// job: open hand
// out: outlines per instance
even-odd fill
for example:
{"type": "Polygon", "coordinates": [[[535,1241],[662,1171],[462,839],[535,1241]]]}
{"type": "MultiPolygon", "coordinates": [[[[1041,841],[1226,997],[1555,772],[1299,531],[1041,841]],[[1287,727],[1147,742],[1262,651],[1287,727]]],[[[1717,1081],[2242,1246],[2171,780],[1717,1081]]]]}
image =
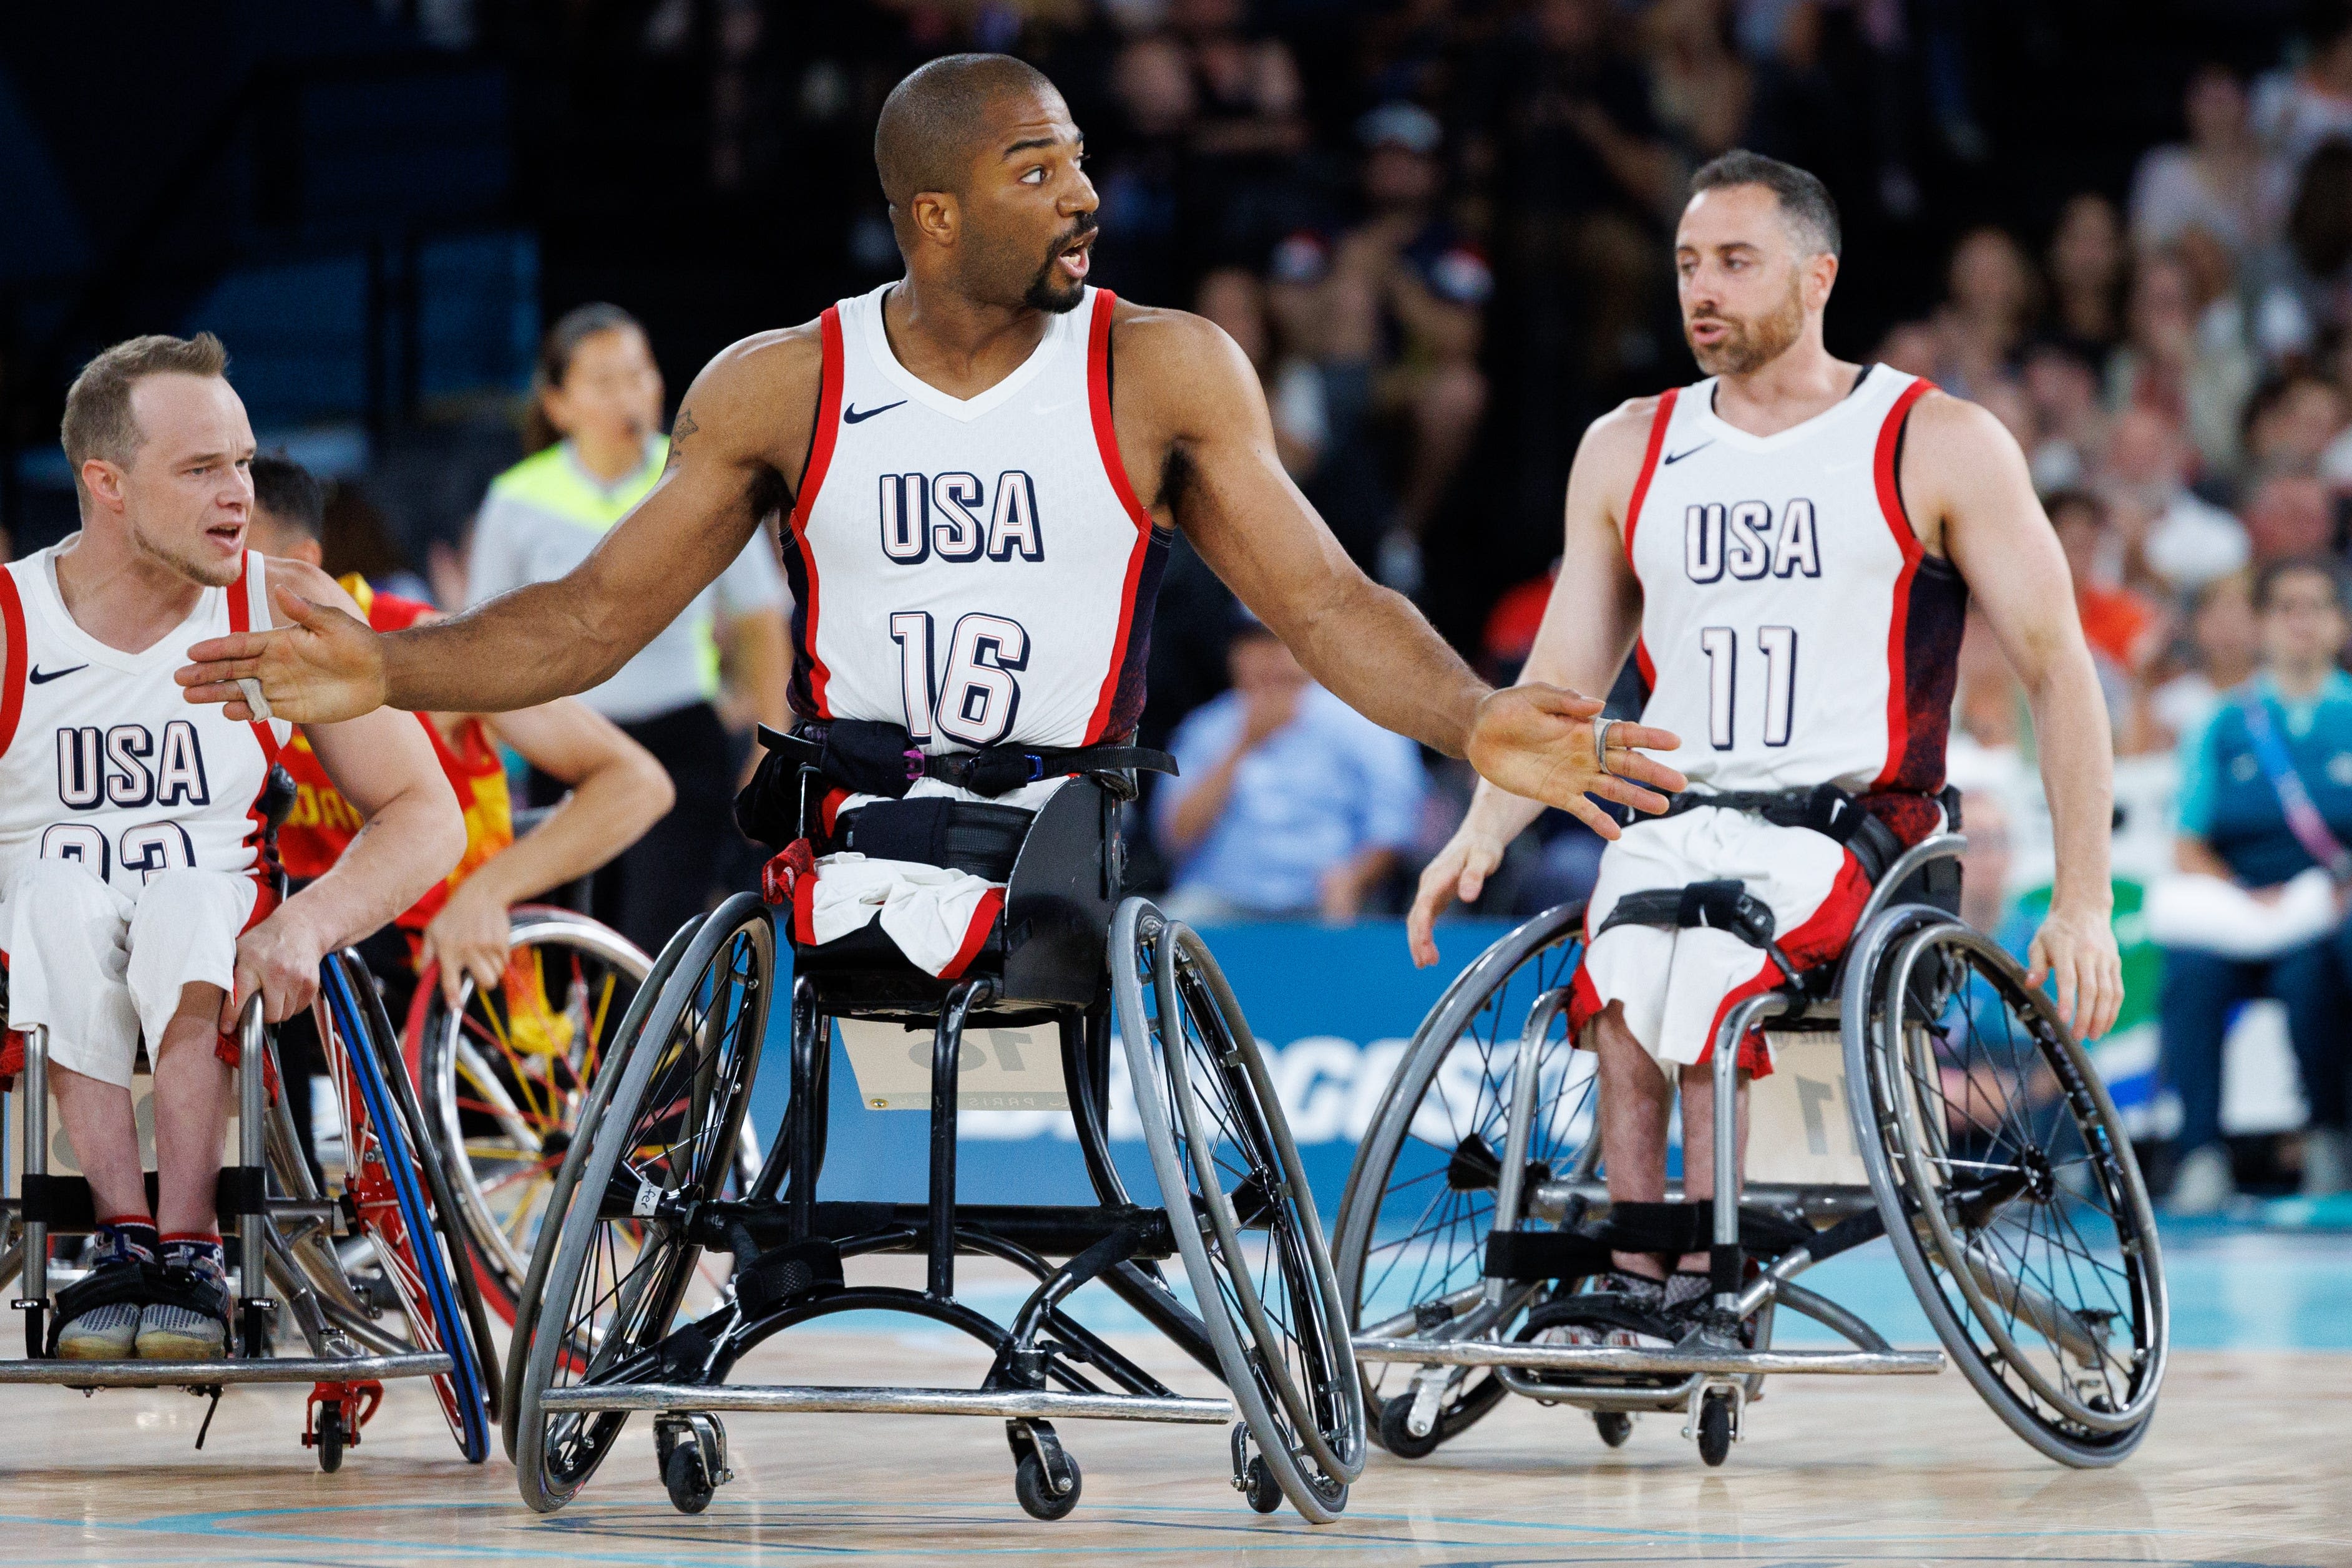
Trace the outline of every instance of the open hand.
{"type": "Polygon", "coordinates": [[[192,663],[174,673],[189,703],[224,703],[226,715],[234,721],[256,718],[239,679],[257,679],[273,717],[298,724],[330,723],[357,717],[383,705],[387,689],[380,638],[363,623],[335,607],[318,604],[282,586],[273,589],[274,603],[290,623],[273,631],[233,634],[195,643],[187,652],[192,663]]]}
{"type": "Polygon", "coordinates": [[[1688,782],[1679,772],[1633,749],[1674,750],[1680,741],[1673,733],[1629,722],[1611,727],[1607,763],[1595,754],[1596,719],[1606,704],[1565,689],[1537,683],[1495,690],[1481,702],[1465,748],[1469,761],[1485,779],[1505,792],[1568,810],[1608,840],[1621,836],[1619,823],[1586,797],[1591,795],[1650,813],[1664,812],[1668,803],[1656,790],[1681,790],[1688,782]]]}
{"type": "Polygon", "coordinates": [[[439,985],[446,1003],[453,1010],[459,1005],[464,979],[470,976],[481,992],[495,991],[502,981],[509,957],[510,923],[507,905],[492,893],[473,891],[481,884],[471,879],[458,886],[428,924],[423,935],[422,962],[437,968],[439,985]]]}
{"type": "Polygon", "coordinates": [[[2051,980],[2059,1014],[2081,1040],[2095,1040],[2114,1026],[2124,998],[2118,947],[2111,923],[2105,914],[2071,911],[2053,907],[2030,944],[2028,984],[2037,988],[2051,980]]]}
{"type": "Polygon", "coordinates": [[[1433,932],[1435,921],[1456,897],[1465,903],[1475,902],[1483,891],[1484,882],[1500,865],[1508,841],[1478,825],[1475,808],[1443,850],[1423,868],[1407,919],[1407,935],[1414,966],[1426,968],[1439,960],[1433,932]]]}

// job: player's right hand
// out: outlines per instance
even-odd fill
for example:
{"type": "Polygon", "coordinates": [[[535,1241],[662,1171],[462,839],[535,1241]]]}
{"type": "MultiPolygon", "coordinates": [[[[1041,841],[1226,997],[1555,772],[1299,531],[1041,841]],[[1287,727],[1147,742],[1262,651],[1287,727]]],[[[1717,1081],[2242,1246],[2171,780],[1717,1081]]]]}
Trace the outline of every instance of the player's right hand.
{"type": "Polygon", "coordinates": [[[1407,923],[1410,948],[1416,967],[1427,967],[1436,963],[1440,955],[1433,936],[1435,921],[1456,897],[1469,903],[1479,897],[1485,881],[1500,864],[1507,841],[1476,824],[1474,812],[1422,873],[1407,923]]]}
{"type": "Polygon", "coordinates": [[[239,679],[257,679],[272,716],[297,724],[324,724],[357,717],[383,705],[388,691],[381,638],[362,622],[335,607],[318,604],[280,585],[273,590],[274,602],[288,624],[268,632],[238,633],[198,643],[186,651],[192,663],[174,673],[189,703],[224,703],[226,717],[242,721],[256,717],[239,679]]]}

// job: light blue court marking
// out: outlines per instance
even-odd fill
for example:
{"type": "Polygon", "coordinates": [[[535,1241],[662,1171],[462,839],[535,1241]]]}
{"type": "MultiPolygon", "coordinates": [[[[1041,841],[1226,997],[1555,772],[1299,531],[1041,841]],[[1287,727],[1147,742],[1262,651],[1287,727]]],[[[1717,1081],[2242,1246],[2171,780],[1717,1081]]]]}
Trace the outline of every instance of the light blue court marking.
{"type": "MultiPolygon", "coordinates": [[[[773,1510],[773,1531],[786,1532],[814,1512],[837,1513],[838,1525],[873,1528],[910,1518],[939,1525],[1017,1522],[969,1504],[929,1505],[803,1499],[773,1502],[741,1498],[714,1503],[714,1512],[688,1522],[658,1504],[576,1505],[572,1511],[541,1521],[522,1515],[519,1504],[465,1502],[219,1511],[115,1524],[90,1520],[0,1516],[0,1524],[258,1542],[276,1547],[321,1547],[362,1555],[342,1559],[356,1568],[380,1568],[385,1553],[408,1561],[531,1558],[629,1565],[707,1564],[731,1548],[766,1558],[915,1557],[929,1554],[921,1548],[800,1543],[769,1538],[761,1521],[726,1516],[773,1510]],[[513,1521],[495,1542],[401,1542],[254,1527],[257,1521],[488,1511],[513,1521]],[[581,1537],[653,1533],[666,1543],[658,1552],[579,1549],[581,1537]],[[563,1538],[561,1545],[541,1545],[550,1535],[563,1538]]],[[[1515,1555],[1532,1549],[1505,1542],[1432,1537],[1428,1531],[1528,1531],[1564,1545],[1703,1548],[1719,1546],[1832,1549],[1850,1560],[1854,1546],[1891,1548],[2032,1541],[2072,1543],[2190,1542],[2221,1532],[2197,1530],[2011,1530],[1817,1535],[1754,1534],[1351,1511],[1342,1526],[1406,1526],[1409,1531],[1338,1533],[1298,1523],[1258,1522],[1198,1508],[1146,1507],[1106,1509],[1096,1521],[1189,1536],[1181,1542],[1084,1547],[1086,1556],[1198,1555],[1210,1545],[1204,1535],[1251,1553],[1307,1551],[1349,1555],[1377,1552],[1389,1562],[1399,1546],[1418,1552],[1502,1552],[1506,1555],[1454,1563],[1453,1568],[1507,1563],[1576,1562],[1546,1549],[1540,1558],[1515,1555]]],[[[1074,1549],[1047,1540],[999,1548],[958,1543],[952,1555],[1011,1559],[1069,1555],[1074,1549]]],[[[2036,1552],[2037,1563],[2148,1562],[2143,1554],[2095,1553],[2057,1556],[2036,1552]]],[[[338,1568],[338,1560],[312,1553],[300,1557],[247,1556],[248,1563],[300,1563],[308,1568],[338,1568]]],[[[86,1556],[10,1559],[12,1567],[87,1563],[86,1556]]],[[[2228,1559],[2171,1559],[2199,1568],[2229,1568],[2228,1559]]],[[[1593,1562],[1625,1562],[1614,1553],[1593,1562]]]]}

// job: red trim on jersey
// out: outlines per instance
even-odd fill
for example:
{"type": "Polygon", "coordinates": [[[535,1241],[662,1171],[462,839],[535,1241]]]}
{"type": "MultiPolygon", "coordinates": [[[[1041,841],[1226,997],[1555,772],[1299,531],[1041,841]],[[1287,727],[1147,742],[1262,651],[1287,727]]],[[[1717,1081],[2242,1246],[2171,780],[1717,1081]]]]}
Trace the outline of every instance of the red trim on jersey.
{"type": "MultiPolygon", "coordinates": [[[[1848,852],[1832,888],[1812,915],[1780,938],[1781,950],[1800,973],[1834,960],[1851,942],[1854,927],[1873,889],[1858,860],[1848,852]]],[[[1768,957],[1754,977],[1727,991],[1712,1019],[1699,1066],[1711,1061],[1716,1040],[1727,1015],[1736,1004],[1783,984],[1780,967],[1768,957]]],[[[1740,1044],[1738,1066],[1760,1078],[1773,1070],[1759,1028],[1740,1044]]]]}
{"type": "Polygon", "coordinates": [[[1680,388],[1671,388],[1661,393],[1649,434],[1643,459],[1629,500],[1624,528],[1623,544],[1629,566],[1632,562],[1635,529],[1659,461],[1666,433],[1678,396],[1680,388]]]}
{"type": "Polygon", "coordinates": [[[1881,512],[1902,555],[1903,564],[1894,585],[1888,643],[1886,719],[1887,745],[1885,761],[1872,788],[1884,788],[1895,778],[1907,750],[1909,712],[1906,653],[1908,610],[1914,574],[1925,553],[1910,524],[1900,494],[1895,459],[1903,426],[1913,405],[1935,386],[1923,378],[1916,380],[1899,394],[1885,418],[1875,444],[1874,471],[1881,512]]]}
{"type": "MultiPolygon", "coordinates": [[[[257,552],[247,550],[238,578],[229,589],[227,609],[231,635],[241,635],[252,630],[251,590],[248,586],[249,569],[257,552]]],[[[263,750],[266,768],[276,764],[279,751],[279,744],[269,721],[256,719],[249,721],[263,750]]]]}
{"type": "Polygon", "coordinates": [[[1654,692],[1657,678],[1654,663],[1647,650],[1645,641],[1638,636],[1634,654],[1639,671],[1645,685],[1654,692]]]}
{"type": "Polygon", "coordinates": [[[4,753],[12,742],[20,720],[30,654],[23,606],[13,572],[0,570],[0,623],[5,623],[5,644],[4,686],[0,686],[0,753],[4,753]]]}
{"type": "Polygon", "coordinates": [[[956,978],[961,976],[970,963],[978,956],[1003,907],[1004,889],[993,887],[985,892],[976,906],[962,944],[958,952],[940,972],[939,978],[956,978]]]}
{"type": "Polygon", "coordinates": [[[831,718],[824,698],[830,674],[818,653],[819,581],[815,558],[807,538],[807,525],[832,458],[839,431],[845,373],[845,349],[838,306],[828,307],[820,318],[823,361],[821,390],[814,440],[789,525],[797,542],[806,580],[805,639],[811,667],[811,695],[820,718],[831,718]]]}
{"type": "Polygon", "coordinates": [[[817,946],[814,926],[814,896],[819,878],[817,874],[803,874],[796,878],[792,894],[793,936],[801,945],[810,946],[817,946]]]}
{"type": "Polygon", "coordinates": [[[1104,741],[1124,668],[1136,611],[1139,585],[1152,538],[1153,521],[1133,490],[1118,447],[1112,413],[1108,371],[1109,341],[1118,297],[1108,290],[1097,290],[1089,327],[1087,371],[1091,423],[1098,452],[1108,480],[1138,531],[1124,577],[1118,626],[1097,705],[1080,744],[1092,747],[1104,741]]]}

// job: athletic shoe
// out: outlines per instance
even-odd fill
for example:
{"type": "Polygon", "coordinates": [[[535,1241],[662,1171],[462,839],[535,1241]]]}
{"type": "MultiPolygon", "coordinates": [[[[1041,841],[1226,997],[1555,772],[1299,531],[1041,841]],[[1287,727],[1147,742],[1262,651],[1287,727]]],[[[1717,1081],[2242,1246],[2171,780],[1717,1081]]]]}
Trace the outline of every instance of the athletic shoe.
{"type": "Polygon", "coordinates": [[[1604,1345],[1618,1348],[1669,1348],[1674,1341],[1664,1334],[1643,1332],[1622,1321],[1629,1316],[1638,1322],[1658,1320],[1664,1298],[1661,1282],[1614,1270],[1591,1278],[1582,1291],[1569,1298],[1566,1305],[1607,1310],[1618,1322],[1566,1322],[1547,1328],[1538,1336],[1538,1343],[1585,1347],[1604,1345]]]}
{"type": "Polygon", "coordinates": [[[139,1359],[192,1361],[221,1358],[225,1354],[231,1301],[221,1242],[216,1239],[173,1238],[164,1243],[164,1265],[205,1307],[177,1301],[147,1305],[135,1343],[139,1359]],[[217,1312],[207,1309],[216,1300],[217,1312]]]}
{"type": "MultiPolygon", "coordinates": [[[[56,1354],[61,1360],[104,1361],[130,1359],[142,1324],[142,1304],[137,1301],[117,1301],[84,1311],[59,1326],[56,1354]]],[[[76,1290],[137,1281],[143,1266],[156,1263],[158,1240],[152,1226],[139,1223],[108,1224],[98,1227],[89,1275],[76,1290]]],[[[60,1292],[60,1307],[67,1303],[67,1292],[60,1292]]]]}
{"type": "Polygon", "coordinates": [[[2228,1149],[2220,1145],[2209,1145],[2190,1152],[2179,1164],[2166,1207],[2174,1217],[2197,1218],[2215,1216],[2225,1210],[2237,1196],[2228,1149]]]}
{"type": "Polygon", "coordinates": [[[2344,1130],[2326,1127],[2313,1127],[2305,1134],[2303,1141],[2303,1172],[2300,1190],[2303,1196],[2312,1197],[2328,1197],[2352,1190],[2352,1151],[2344,1130]]]}

